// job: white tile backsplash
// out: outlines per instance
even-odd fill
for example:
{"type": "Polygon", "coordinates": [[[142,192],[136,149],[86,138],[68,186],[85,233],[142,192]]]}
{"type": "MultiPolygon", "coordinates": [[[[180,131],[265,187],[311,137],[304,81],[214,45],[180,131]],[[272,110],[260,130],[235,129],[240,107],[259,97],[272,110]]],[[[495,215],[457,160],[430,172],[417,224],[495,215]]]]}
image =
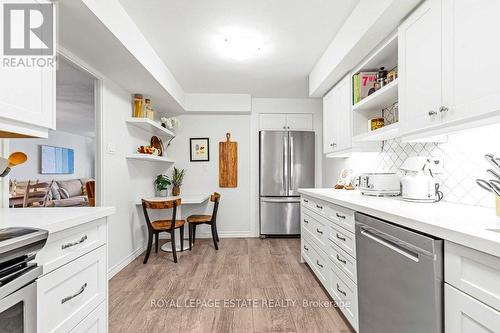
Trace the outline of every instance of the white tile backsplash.
{"type": "Polygon", "coordinates": [[[500,124],[487,126],[455,133],[449,135],[447,142],[438,144],[434,143],[402,143],[400,139],[389,140],[384,142],[383,147],[379,153],[360,153],[354,154],[345,161],[338,163],[343,163],[343,167],[353,168],[355,174],[366,172],[397,172],[405,159],[411,156],[425,156],[440,157],[443,162],[443,173],[436,176],[440,181],[445,201],[479,206],[494,207],[494,196],[478,187],[475,182],[476,178],[492,179],[485,171],[491,167],[484,158],[485,153],[490,153],[500,156],[500,124]]]}

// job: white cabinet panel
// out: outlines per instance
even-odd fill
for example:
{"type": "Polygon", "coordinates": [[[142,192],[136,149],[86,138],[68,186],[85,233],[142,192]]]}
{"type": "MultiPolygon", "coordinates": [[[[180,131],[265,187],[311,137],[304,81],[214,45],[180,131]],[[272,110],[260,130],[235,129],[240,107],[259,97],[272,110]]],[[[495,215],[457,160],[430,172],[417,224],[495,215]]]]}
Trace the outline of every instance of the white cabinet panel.
{"type": "Polygon", "coordinates": [[[259,126],[260,130],[285,130],[286,128],[286,114],[260,114],[259,119],[259,126]]]}
{"type": "Polygon", "coordinates": [[[337,84],[323,99],[323,151],[325,154],[348,149],[352,147],[352,141],[351,100],[350,77],[348,75],[337,84]]]}
{"type": "Polygon", "coordinates": [[[313,129],[313,114],[287,114],[286,117],[286,123],[287,129],[291,130],[304,131],[312,131],[313,129]]]}
{"type": "Polygon", "coordinates": [[[497,311],[447,284],[445,284],[445,333],[500,333],[500,312],[497,311]]]}
{"type": "Polygon", "coordinates": [[[441,0],[428,0],[415,10],[399,28],[398,44],[399,60],[399,100],[400,130],[403,135],[419,131],[440,123],[439,107],[442,103],[442,56],[441,45],[442,37],[441,0]]]}
{"type": "Polygon", "coordinates": [[[445,281],[448,283],[500,311],[500,258],[469,248],[447,241],[445,244],[445,281]]]}
{"type": "Polygon", "coordinates": [[[500,31],[500,20],[497,19],[500,12],[500,0],[483,0],[479,1],[461,0],[443,0],[443,19],[444,23],[443,48],[444,52],[443,65],[445,69],[444,74],[444,105],[448,107],[447,111],[443,112],[443,120],[447,122],[461,120],[473,117],[479,117],[492,112],[500,113],[500,91],[497,79],[500,75],[499,61],[500,57],[500,44],[491,41],[493,31],[500,31]],[[477,78],[477,82],[473,83],[468,79],[477,78]]]}
{"type": "Polygon", "coordinates": [[[103,333],[107,332],[107,316],[106,305],[104,301],[99,307],[90,314],[71,331],[71,333],[103,333]]]}

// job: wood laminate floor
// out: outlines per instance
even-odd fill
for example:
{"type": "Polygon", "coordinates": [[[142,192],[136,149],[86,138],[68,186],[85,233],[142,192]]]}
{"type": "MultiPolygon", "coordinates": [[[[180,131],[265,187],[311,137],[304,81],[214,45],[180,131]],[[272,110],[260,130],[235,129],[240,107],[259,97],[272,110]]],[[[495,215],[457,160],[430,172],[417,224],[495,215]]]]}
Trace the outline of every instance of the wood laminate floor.
{"type": "Polygon", "coordinates": [[[318,302],[328,305],[329,299],[306,265],[299,262],[300,239],[251,239],[221,239],[218,252],[213,247],[212,240],[203,239],[197,240],[193,250],[178,253],[179,262],[174,264],[171,255],[160,250],[158,254],[152,253],[147,264],[142,264],[144,253],[109,281],[109,324],[111,332],[305,332],[324,332],[341,333],[353,332],[336,308],[319,306],[318,302]],[[309,306],[303,307],[303,301],[308,301],[309,306]]]}

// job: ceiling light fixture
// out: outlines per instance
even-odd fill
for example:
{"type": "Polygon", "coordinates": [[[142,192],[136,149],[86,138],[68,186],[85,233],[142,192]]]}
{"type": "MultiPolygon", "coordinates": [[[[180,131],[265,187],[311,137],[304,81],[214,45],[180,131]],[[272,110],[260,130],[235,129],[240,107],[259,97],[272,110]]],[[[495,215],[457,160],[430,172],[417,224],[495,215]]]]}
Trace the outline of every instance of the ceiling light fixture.
{"type": "Polygon", "coordinates": [[[217,37],[215,45],[218,52],[221,56],[237,61],[243,61],[255,57],[261,53],[263,49],[261,38],[255,34],[239,29],[231,28],[233,29],[227,29],[217,37]]]}

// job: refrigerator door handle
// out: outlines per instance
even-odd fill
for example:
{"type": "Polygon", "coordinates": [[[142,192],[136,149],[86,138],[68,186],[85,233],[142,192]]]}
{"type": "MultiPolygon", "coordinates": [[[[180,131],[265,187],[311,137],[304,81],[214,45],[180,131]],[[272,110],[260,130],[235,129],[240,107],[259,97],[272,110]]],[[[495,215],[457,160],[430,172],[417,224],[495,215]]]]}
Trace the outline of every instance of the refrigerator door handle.
{"type": "Polygon", "coordinates": [[[263,202],[274,203],[300,203],[300,198],[298,197],[294,197],[290,198],[261,198],[262,203],[263,202]]]}
{"type": "Polygon", "coordinates": [[[288,136],[284,136],[283,139],[283,157],[282,155],[283,161],[283,189],[287,195],[288,193],[289,188],[288,179],[288,136]]]}
{"type": "Polygon", "coordinates": [[[290,158],[289,160],[290,172],[288,182],[289,189],[287,194],[290,196],[294,189],[293,186],[294,162],[293,143],[293,136],[292,136],[289,131],[289,154],[290,158]]]}

